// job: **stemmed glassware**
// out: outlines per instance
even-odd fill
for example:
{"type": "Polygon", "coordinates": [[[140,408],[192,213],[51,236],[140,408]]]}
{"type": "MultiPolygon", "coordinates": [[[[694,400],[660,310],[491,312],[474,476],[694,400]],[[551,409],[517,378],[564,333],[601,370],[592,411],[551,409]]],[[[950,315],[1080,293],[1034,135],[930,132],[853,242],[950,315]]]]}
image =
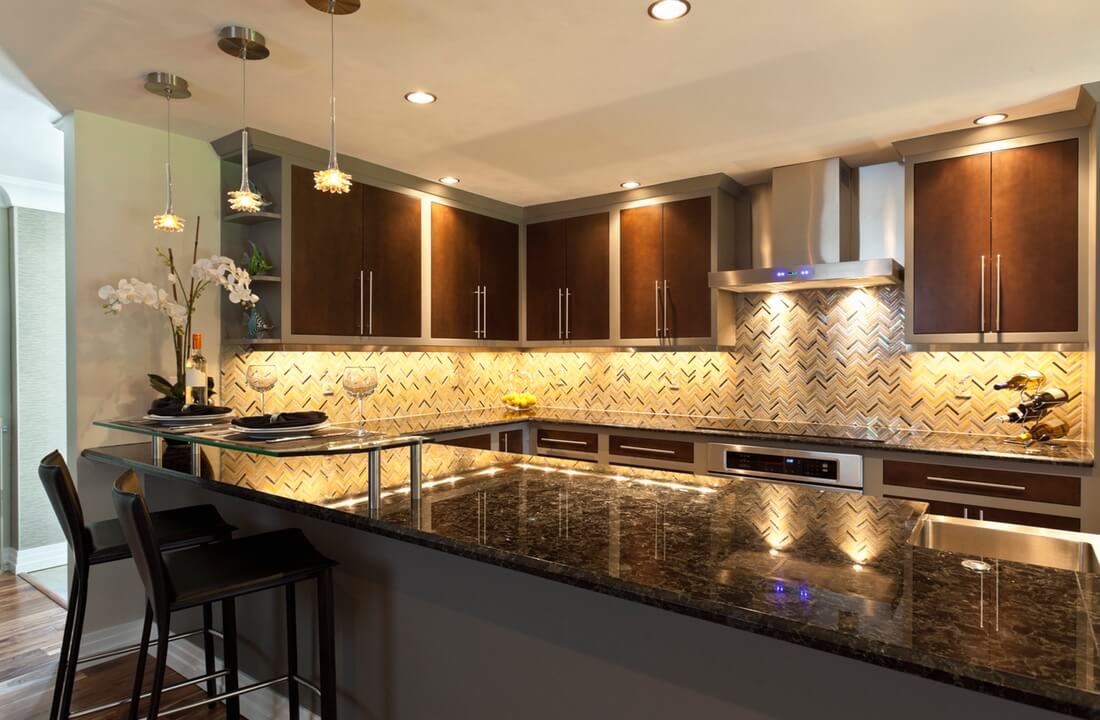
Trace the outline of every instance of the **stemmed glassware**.
{"type": "Polygon", "coordinates": [[[351,396],[358,399],[359,409],[359,422],[358,429],[352,434],[357,437],[364,437],[369,434],[365,429],[364,399],[375,393],[378,383],[377,371],[374,367],[358,366],[350,366],[345,369],[342,380],[342,385],[345,391],[351,396]]]}
{"type": "Polygon", "coordinates": [[[265,416],[265,394],[276,386],[277,379],[275,366],[264,364],[248,365],[246,377],[246,381],[249,387],[253,390],[260,393],[260,414],[265,416]]]}

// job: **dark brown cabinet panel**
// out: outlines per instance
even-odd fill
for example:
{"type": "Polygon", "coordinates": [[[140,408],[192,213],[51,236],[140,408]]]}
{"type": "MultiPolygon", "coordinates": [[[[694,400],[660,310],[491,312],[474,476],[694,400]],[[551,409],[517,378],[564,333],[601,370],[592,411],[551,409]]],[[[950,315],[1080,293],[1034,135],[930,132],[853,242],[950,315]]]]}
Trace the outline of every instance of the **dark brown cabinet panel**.
{"type": "Polygon", "coordinates": [[[620,326],[622,338],[664,338],[709,337],[711,333],[711,292],[707,278],[711,267],[711,204],[709,196],[624,210],[620,212],[621,288],[620,326]]]}
{"type": "Polygon", "coordinates": [[[562,451],[588,453],[596,453],[598,449],[598,433],[540,428],[536,434],[538,448],[553,451],[562,451]]]}
{"type": "Polygon", "coordinates": [[[483,433],[439,440],[436,440],[437,444],[481,450],[490,450],[491,446],[492,438],[490,433],[483,433]]]}
{"type": "Polygon", "coordinates": [[[524,443],[524,431],[521,429],[501,431],[498,434],[498,448],[500,452],[522,454],[525,452],[524,443]]]}
{"type": "Polygon", "coordinates": [[[518,319],[519,257],[517,225],[433,202],[431,210],[432,236],[431,331],[432,337],[457,339],[518,340],[518,319]]]}
{"type": "Polygon", "coordinates": [[[606,212],[586,216],[531,224],[527,228],[527,339],[537,341],[560,340],[605,340],[609,337],[609,217],[606,212]]]}
{"type": "Polygon", "coordinates": [[[913,301],[913,330],[917,334],[976,333],[990,329],[989,275],[990,221],[990,154],[985,153],[916,164],[913,170],[913,301]]]}
{"type": "MultiPolygon", "coordinates": [[[[988,507],[979,505],[955,503],[935,500],[920,500],[928,504],[927,512],[931,514],[988,521],[1072,531],[1080,531],[1080,519],[1076,518],[1030,512],[988,507]]],[[[887,498],[910,500],[915,499],[893,495],[886,495],[887,498]]]]}
{"type": "Polygon", "coordinates": [[[640,437],[626,436],[611,434],[609,438],[609,449],[610,455],[672,462],[689,463],[694,463],[694,444],[691,442],[652,437],[640,437]]]}
{"type": "Polygon", "coordinates": [[[292,213],[291,268],[291,333],[301,335],[358,336],[362,333],[360,326],[360,291],[364,258],[362,185],[353,184],[351,193],[340,195],[319,192],[313,188],[313,170],[295,166],[291,173],[292,213]]]}
{"type": "Polygon", "coordinates": [[[664,336],[672,338],[707,337],[711,335],[710,310],[711,291],[707,282],[711,263],[711,205],[709,196],[667,203],[663,205],[663,256],[664,278],[663,294],[664,336]]]}
{"type": "Polygon", "coordinates": [[[658,338],[660,329],[660,284],[663,279],[662,212],[660,204],[620,210],[620,332],[622,337],[627,339],[658,338]]]}
{"type": "Polygon", "coordinates": [[[883,464],[883,481],[885,485],[938,490],[967,494],[1019,499],[1072,506],[1080,506],[1080,478],[1067,476],[961,467],[886,460],[883,464]]]}
{"type": "Polygon", "coordinates": [[[363,186],[364,248],[366,276],[364,334],[382,337],[419,337],[421,333],[421,201],[415,197],[370,186],[363,186]]]}
{"type": "Polygon", "coordinates": [[[993,329],[999,332],[1072,332],[1078,330],[1078,140],[1070,139],[992,152],[991,197],[993,278],[992,289],[1001,295],[993,304],[999,315],[993,319],[993,329]]]}

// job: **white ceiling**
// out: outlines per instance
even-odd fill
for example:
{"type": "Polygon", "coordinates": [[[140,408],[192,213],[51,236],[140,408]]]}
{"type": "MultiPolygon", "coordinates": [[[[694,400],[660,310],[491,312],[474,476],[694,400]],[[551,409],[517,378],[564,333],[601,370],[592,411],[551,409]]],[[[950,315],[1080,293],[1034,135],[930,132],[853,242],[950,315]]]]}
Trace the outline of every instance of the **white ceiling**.
{"type": "Polygon", "coordinates": [[[63,153],[63,133],[51,124],[61,115],[39,93],[4,52],[0,49],[0,186],[5,187],[8,194],[13,193],[12,183],[44,183],[62,185],[64,172],[63,153]]]}
{"type": "MultiPolygon", "coordinates": [[[[367,0],[357,14],[337,18],[338,146],[345,153],[428,178],[456,174],[465,189],[521,205],[607,192],[631,178],[650,183],[721,171],[742,178],[773,166],[839,154],[857,163],[882,156],[893,140],[969,125],[974,116],[1004,110],[1016,117],[1072,107],[1075,85],[1100,79],[1100,3],[1095,0],[927,0],[901,3],[878,0],[694,0],[690,15],[669,25],[648,20],[645,0],[367,0]],[[412,88],[430,89],[441,97],[433,106],[415,107],[401,99],[412,88]]],[[[163,124],[164,105],[142,90],[141,75],[150,70],[174,71],[191,81],[194,98],[174,106],[175,125],[184,134],[211,140],[240,127],[238,66],[214,47],[216,29],[226,23],[247,24],[267,35],[273,56],[250,66],[249,125],[317,145],[327,144],[328,18],[300,0],[161,0],[0,0],[0,45],[56,107],[82,109],[151,125],[163,124]]]]}

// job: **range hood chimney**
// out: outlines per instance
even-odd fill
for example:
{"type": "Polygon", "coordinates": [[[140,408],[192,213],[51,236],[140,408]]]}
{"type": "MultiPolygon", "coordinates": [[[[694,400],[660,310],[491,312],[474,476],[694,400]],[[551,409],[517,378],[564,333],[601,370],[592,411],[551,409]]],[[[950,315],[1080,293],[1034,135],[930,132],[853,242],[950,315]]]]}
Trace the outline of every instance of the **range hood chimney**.
{"type": "MultiPolygon", "coordinates": [[[[710,287],[735,292],[764,292],[836,287],[861,287],[901,283],[903,268],[894,258],[883,256],[881,239],[869,238],[861,249],[858,173],[852,171],[838,157],[777,168],[772,171],[772,184],[749,187],[752,200],[752,268],[709,273],[710,287]]],[[[893,194],[892,213],[900,213],[901,187],[891,187],[893,194]]],[[[896,173],[875,173],[873,177],[901,178],[900,167],[896,173]]],[[[873,231],[881,234],[883,227],[873,231]]]]}

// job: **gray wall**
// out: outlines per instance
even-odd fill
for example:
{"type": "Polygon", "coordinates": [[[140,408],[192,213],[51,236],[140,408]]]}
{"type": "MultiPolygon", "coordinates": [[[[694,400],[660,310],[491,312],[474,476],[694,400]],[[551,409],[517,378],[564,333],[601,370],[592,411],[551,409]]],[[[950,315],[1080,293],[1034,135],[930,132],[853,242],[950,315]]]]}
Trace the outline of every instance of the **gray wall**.
{"type": "Polygon", "coordinates": [[[17,523],[11,545],[21,550],[62,542],[64,538],[37,476],[37,463],[50,450],[66,448],[65,319],[65,244],[64,214],[16,207],[11,209],[12,229],[11,255],[14,395],[12,427],[17,523]]]}

